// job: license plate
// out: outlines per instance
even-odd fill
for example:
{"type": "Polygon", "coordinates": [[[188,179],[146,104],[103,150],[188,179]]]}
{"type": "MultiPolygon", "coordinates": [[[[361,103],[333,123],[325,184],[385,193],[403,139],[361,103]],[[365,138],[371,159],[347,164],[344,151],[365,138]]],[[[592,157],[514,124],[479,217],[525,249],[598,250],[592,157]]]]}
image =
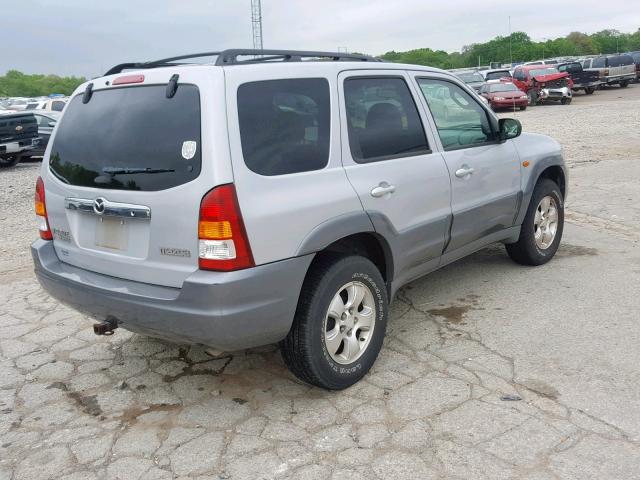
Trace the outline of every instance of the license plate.
{"type": "Polygon", "coordinates": [[[95,237],[95,244],[99,247],[115,250],[126,250],[128,245],[128,224],[122,219],[118,218],[100,217],[97,223],[95,237]]]}

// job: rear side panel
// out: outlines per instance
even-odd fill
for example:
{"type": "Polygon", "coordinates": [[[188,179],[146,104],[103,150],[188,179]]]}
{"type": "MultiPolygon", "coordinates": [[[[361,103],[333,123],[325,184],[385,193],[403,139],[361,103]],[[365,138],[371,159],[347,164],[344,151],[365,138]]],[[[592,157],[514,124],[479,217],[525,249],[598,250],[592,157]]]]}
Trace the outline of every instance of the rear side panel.
{"type": "MultiPolygon", "coordinates": [[[[63,146],[70,151],[61,155],[62,147],[56,147],[56,136],[64,128],[65,114],[50,142],[43,162],[42,175],[45,180],[47,209],[57,255],[64,262],[87,270],[130,280],[179,288],[187,276],[198,269],[198,219],[200,202],[204,194],[215,186],[233,181],[230,165],[224,106],[224,80],[222,70],[216,67],[188,67],[144,71],[144,84],[111,87],[118,75],[93,81],[95,98],[110,88],[140,89],[153,85],[160,86],[152,98],[134,93],[125,97],[128,103],[121,108],[110,108],[101,121],[104,135],[113,139],[113,145],[101,138],[94,148],[86,147],[86,155],[97,154],[90,166],[79,166],[64,160],[80,158],[73,143],[63,146]],[[183,103],[194,109],[187,114],[200,115],[200,139],[192,138],[193,132],[185,133],[185,138],[159,138],[157,133],[164,127],[157,122],[172,122],[172,118],[158,118],[153,102],[163,102],[170,107],[175,98],[167,99],[163,89],[175,72],[179,74],[178,93],[182,85],[194,85],[199,93],[200,108],[193,108],[194,102],[183,103]],[[118,150],[118,139],[132,137],[131,130],[140,131],[139,144],[118,150]],[[132,173],[122,170],[132,167],[159,169],[168,167],[175,172],[132,173]],[[197,154],[202,158],[199,166],[187,163],[197,154]],[[171,180],[173,175],[183,175],[178,181],[171,180]],[[106,152],[104,162],[100,163],[101,152],[106,152]],[[174,157],[166,161],[167,151],[174,157]]],[[[91,134],[95,134],[100,122],[91,122],[91,134]]],[[[188,119],[184,112],[175,111],[175,115],[188,119]]],[[[75,95],[83,95],[85,86],[81,86],[75,95]]],[[[78,104],[78,109],[92,105],[88,104],[78,104]]]]}
{"type": "MultiPolygon", "coordinates": [[[[361,203],[348,181],[341,163],[340,134],[337,94],[336,75],[329,75],[324,61],[316,65],[292,65],[286,68],[282,65],[237,66],[225,68],[228,116],[229,120],[229,139],[235,179],[239,202],[256,265],[293,257],[314,229],[326,222],[346,214],[363,211],[361,203]],[[325,167],[303,172],[286,173],[280,171],[272,175],[263,175],[249,168],[245,160],[239,127],[238,98],[239,87],[250,82],[288,79],[323,79],[328,88],[330,123],[328,161],[325,167]]],[[[309,105],[308,98],[297,97],[301,103],[279,107],[273,104],[271,98],[281,98],[270,89],[270,101],[260,107],[268,111],[273,108],[273,122],[265,122],[255,130],[268,137],[272,134],[270,128],[281,129],[283,136],[291,135],[291,144],[298,145],[290,150],[289,165],[293,165],[304,156],[305,148],[309,147],[309,138],[313,144],[313,127],[307,118],[314,107],[309,105]]],[[[267,142],[263,145],[266,150],[278,147],[267,142]]],[[[287,95],[287,87],[282,87],[281,94],[287,95]]],[[[277,89],[282,86],[272,84],[268,88],[277,89]]]]}

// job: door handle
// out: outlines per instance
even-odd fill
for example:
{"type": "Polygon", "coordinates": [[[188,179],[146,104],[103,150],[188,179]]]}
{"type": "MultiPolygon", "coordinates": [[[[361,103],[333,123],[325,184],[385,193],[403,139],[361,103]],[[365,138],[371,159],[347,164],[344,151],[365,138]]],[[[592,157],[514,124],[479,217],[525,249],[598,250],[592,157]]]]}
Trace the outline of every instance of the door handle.
{"type": "Polygon", "coordinates": [[[456,177],[461,178],[465,177],[474,173],[474,168],[470,167],[467,165],[463,165],[462,167],[458,169],[455,173],[456,177]]]}
{"type": "Polygon", "coordinates": [[[374,187],[370,192],[371,196],[378,198],[382,197],[387,194],[391,194],[395,192],[396,187],[385,182],[381,182],[378,186],[374,187]]]}

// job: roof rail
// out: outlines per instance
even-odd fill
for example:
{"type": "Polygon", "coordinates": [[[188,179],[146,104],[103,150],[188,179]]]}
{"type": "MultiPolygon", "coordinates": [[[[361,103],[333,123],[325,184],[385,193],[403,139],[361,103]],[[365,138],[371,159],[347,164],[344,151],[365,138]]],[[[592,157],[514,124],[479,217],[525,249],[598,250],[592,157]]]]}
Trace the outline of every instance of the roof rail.
{"type": "Polygon", "coordinates": [[[157,68],[162,67],[180,65],[185,63],[173,63],[179,60],[217,56],[215,63],[216,66],[232,65],[280,61],[284,62],[310,60],[355,61],[370,61],[381,62],[381,59],[365,55],[360,55],[337,52],[328,52],[281,50],[243,49],[229,49],[219,52],[208,52],[184,55],[146,62],[125,63],[114,66],[106,72],[104,76],[120,73],[124,70],[157,68]],[[253,57],[241,60],[237,57],[253,57]]]}
{"type": "Polygon", "coordinates": [[[304,51],[288,50],[241,49],[229,49],[220,53],[216,61],[216,65],[220,66],[225,65],[255,63],[278,61],[303,61],[303,59],[311,60],[316,59],[322,60],[343,61],[383,61],[377,58],[365,55],[360,55],[337,52],[304,51]],[[242,59],[237,58],[246,56],[254,58],[242,59]]]}

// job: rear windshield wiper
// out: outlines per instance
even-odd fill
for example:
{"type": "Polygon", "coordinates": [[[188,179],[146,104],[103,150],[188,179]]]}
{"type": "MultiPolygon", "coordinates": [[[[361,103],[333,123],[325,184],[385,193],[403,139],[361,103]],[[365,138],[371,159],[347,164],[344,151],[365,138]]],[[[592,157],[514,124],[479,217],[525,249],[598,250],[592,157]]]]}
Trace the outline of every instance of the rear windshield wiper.
{"type": "Polygon", "coordinates": [[[149,174],[158,173],[175,172],[175,169],[154,168],[146,167],[130,167],[126,168],[118,167],[103,167],[102,172],[109,175],[134,174],[149,174]]]}

